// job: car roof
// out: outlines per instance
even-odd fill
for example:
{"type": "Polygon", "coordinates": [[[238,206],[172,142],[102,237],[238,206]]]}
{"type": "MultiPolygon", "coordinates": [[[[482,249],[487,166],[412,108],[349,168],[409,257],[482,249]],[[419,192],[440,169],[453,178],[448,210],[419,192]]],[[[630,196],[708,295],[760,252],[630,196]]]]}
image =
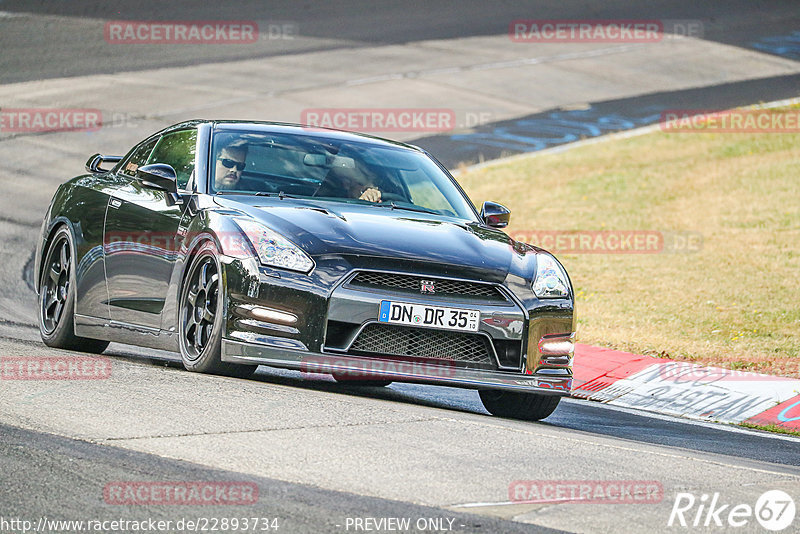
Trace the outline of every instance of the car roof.
{"type": "Polygon", "coordinates": [[[171,126],[166,130],[171,130],[182,127],[191,126],[196,126],[201,123],[207,123],[216,131],[233,131],[259,133],[269,133],[293,135],[301,135],[332,140],[357,142],[378,147],[389,147],[409,149],[418,152],[423,152],[420,148],[413,145],[365,134],[321,127],[290,123],[263,121],[219,120],[208,120],[196,119],[171,126]]]}

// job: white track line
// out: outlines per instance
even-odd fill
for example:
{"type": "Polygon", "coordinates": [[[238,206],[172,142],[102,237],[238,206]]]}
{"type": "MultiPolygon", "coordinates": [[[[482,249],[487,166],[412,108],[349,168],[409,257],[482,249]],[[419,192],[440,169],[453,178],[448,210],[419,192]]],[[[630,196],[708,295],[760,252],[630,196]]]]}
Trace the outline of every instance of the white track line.
{"type": "MultiPolygon", "coordinates": [[[[536,157],[563,152],[584,146],[636,137],[661,130],[661,124],[657,123],[648,126],[602,135],[537,151],[527,152],[503,158],[499,158],[469,166],[461,170],[455,169],[450,172],[456,176],[465,173],[505,164],[536,157]]],[[[769,109],[800,104],[800,97],[740,107],[732,109],[769,109]]]]}

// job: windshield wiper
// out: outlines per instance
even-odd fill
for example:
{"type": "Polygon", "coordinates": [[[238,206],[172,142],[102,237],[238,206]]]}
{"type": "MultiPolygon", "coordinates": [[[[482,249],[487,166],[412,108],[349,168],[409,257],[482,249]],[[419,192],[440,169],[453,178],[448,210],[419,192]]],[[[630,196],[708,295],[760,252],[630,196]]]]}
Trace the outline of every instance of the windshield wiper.
{"type": "Polygon", "coordinates": [[[214,193],[217,195],[238,195],[257,196],[263,192],[245,191],[225,190],[221,190],[214,193]]]}
{"type": "Polygon", "coordinates": [[[417,206],[409,206],[399,205],[392,201],[387,202],[382,202],[374,204],[375,206],[386,207],[393,209],[416,212],[438,215],[440,215],[440,213],[430,209],[417,206]]]}
{"type": "Polygon", "coordinates": [[[285,194],[283,191],[279,192],[251,191],[242,191],[226,190],[223,190],[216,192],[216,195],[240,195],[255,196],[278,197],[281,199],[286,198],[297,198],[290,195],[285,194]]]}

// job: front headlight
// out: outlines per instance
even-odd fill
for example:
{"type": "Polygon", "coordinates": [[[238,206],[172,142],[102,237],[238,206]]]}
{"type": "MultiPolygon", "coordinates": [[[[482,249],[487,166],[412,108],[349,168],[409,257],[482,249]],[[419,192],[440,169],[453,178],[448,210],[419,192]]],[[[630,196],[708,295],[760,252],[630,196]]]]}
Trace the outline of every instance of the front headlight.
{"type": "Polygon", "coordinates": [[[534,292],[538,298],[568,298],[570,293],[568,278],[565,271],[557,261],[551,255],[544,253],[540,253],[536,255],[537,267],[537,272],[532,287],[534,292]]]}
{"type": "Polygon", "coordinates": [[[236,218],[235,222],[246,236],[256,252],[263,265],[307,273],[314,267],[314,263],[309,256],[298,247],[281,235],[261,224],[251,220],[236,218]]]}

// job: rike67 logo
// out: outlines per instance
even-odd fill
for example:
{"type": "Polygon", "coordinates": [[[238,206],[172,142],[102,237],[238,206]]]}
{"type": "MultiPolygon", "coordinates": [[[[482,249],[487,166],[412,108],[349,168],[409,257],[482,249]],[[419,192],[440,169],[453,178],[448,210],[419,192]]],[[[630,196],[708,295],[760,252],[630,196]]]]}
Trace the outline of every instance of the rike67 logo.
{"type": "Polygon", "coordinates": [[[700,527],[723,528],[727,531],[733,528],[751,526],[754,518],[764,529],[775,532],[782,531],[793,524],[796,512],[795,502],[789,494],[780,490],[770,490],[760,495],[753,508],[748,504],[723,503],[718,492],[712,494],[703,494],[698,498],[694,494],[681,492],[677,494],[667,525],[692,528],[700,527]]]}

